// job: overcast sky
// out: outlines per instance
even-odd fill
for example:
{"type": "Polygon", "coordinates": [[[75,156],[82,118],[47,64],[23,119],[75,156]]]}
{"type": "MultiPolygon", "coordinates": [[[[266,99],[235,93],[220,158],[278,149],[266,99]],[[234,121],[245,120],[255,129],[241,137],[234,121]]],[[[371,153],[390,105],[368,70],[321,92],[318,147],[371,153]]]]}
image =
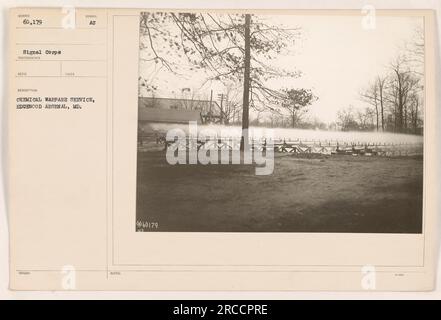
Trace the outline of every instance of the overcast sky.
{"type": "MultiPolygon", "coordinates": [[[[336,120],[337,110],[352,105],[356,108],[363,108],[367,106],[359,100],[359,91],[379,74],[383,74],[387,71],[387,67],[393,58],[397,56],[406,41],[411,41],[414,35],[415,29],[423,25],[423,18],[413,17],[392,17],[376,16],[376,29],[366,29],[362,27],[361,17],[353,16],[327,16],[306,15],[300,16],[286,15],[282,16],[267,16],[264,20],[289,27],[301,27],[302,31],[301,39],[291,48],[292,53],[286,56],[280,56],[276,64],[290,70],[297,69],[303,73],[301,78],[289,80],[273,81],[269,84],[273,87],[300,87],[312,89],[319,98],[310,108],[309,115],[328,123],[336,120]]],[[[207,84],[201,88],[205,78],[203,72],[193,72],[185,77],[173,75],[163,70],[154,73],[154,83],[158,85],[157,97],[180,97],[182,88],[187,87],[197,90],[200,96],[209,97],[210,88],[213,88],[215,96],[222,91],[221,86],[215,83],[207,84]]],[[[150,78],[155,67],[154,63],[140,62],[140,75],[145,78],[150,78]]]]}

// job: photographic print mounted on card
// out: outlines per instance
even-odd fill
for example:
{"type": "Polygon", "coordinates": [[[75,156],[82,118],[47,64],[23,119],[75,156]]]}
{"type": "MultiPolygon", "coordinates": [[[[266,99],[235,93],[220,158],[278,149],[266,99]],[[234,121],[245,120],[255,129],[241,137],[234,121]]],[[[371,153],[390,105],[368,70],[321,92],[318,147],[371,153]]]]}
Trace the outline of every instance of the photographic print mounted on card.
{"type": "Polygon", "coordinates": [[[424,97],[424,21],[422,17],[378,17],[374,20],[361,21],[359,17],[347,15],[312,15],[298,16],[262,13],[141,12],[139,27],[139,74],[136,219],[136,231],[241,232],[338,232],[361,233],[422,233],[424,97]]]}
{"type": "Polygon", "coordinates": [[[258,10],[35,8],[15,8],[10,11],[9,27],[8,172],[8,204],[10,231],[10,287],[17,290],[430,290],[435,280],[436,243],[437,151],[435,76],[436,70],[434,12],[427,10],[378,10],[368,5],[356,10],[258,10]]]}

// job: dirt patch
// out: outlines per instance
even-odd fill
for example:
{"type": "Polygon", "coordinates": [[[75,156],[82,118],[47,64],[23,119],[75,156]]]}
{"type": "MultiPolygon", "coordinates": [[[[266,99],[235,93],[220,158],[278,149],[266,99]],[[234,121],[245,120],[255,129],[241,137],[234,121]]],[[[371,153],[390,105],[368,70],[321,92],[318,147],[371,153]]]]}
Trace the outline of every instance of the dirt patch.
{"type": "Polygon", "coordinates": [[[314,157],[276,156],[274,174],[267,176],[256,176],[254,165],[168,165],[165,160],[165,152],[138,152],[137,193],[137,221],[158,222],[159,228],[151,231],[226,232],[353,232],[376,233],[420,233],[422,229],[422,200],[423,162],[421,158],[410,158],[356,157],[343,155],[314,157]]]}

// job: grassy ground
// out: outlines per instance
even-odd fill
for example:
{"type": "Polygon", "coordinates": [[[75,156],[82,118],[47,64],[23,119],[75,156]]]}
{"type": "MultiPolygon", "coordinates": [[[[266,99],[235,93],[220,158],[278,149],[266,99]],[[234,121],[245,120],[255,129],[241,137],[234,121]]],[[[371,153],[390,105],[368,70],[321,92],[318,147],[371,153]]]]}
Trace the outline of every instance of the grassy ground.
{"type": "Polygon", "coordinates": [[[158,228],[143,231],[242,232],[352,232],[377,233],[420,233],[422,228],[422,197],[423,163],[422,158],[395,158],[338,156],[311,158],[304,158],[283,154],[276,154],[274,173],[269,176],[255,176],[254,166],[236,165],[167,165],[164,152],[160,151],[138,152],[137,177],[137,221],[158,223],[158,228]]]}

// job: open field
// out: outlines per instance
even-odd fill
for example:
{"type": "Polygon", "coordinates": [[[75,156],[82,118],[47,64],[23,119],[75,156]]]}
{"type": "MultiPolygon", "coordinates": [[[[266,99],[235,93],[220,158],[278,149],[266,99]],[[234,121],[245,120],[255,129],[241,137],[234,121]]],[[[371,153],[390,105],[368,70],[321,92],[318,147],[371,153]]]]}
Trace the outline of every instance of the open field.
{"type": "Polygon", "coordinates": [[[170,165],[166,163],[165,152],[161,151],[138,152],[137,175],[137,221],[157,222],[159,227],[150,231],[237,232],[351,232],[376,233],[420,233],[422,228],[423,161],[421,157],[399,157],[395,158],[373,157],[356,157],[344,155],[305,157],[287,154],[276,154],[274,173],[268,176],[256,176],[253,165],[170,165]]]}

